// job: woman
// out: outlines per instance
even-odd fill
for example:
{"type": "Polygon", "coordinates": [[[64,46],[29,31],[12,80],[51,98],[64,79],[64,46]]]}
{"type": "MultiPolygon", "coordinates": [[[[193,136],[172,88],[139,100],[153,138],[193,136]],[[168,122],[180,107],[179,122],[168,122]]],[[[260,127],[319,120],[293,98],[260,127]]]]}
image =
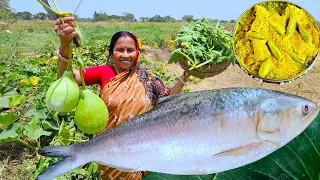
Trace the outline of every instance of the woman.
{"type": "MultiPolygon", "coordinates": [[[[156,104],[159,98],[166,96],[180,93],[189,76],[186,72],[181,76],[176,84],[170,89],[164,86],[163,82],[159,79],[151,75],[143,68],[139,67],[139,42],[137,37],[132,33],[124,31],[121,31],[114,34],[110,42],[109,57],[113,59],[115,65],[111,66],[105,65],[88,68],[83,74],[86,85],[99,84],[100,86],[100,93],[101,97],[108,107],[109,115],[109,119],[107,127],[103,130],[107,130],[121,123],[122,122],[149,110],[156,104]]],[[[62,19],[57,19],[54,24],[54,29],[60,37],[60,43],[57,66],[57,77],[59,78],[67,68],[67,61],[69,54],[69,45],[71,41],[77,34],[74,29],[74,17],[66,17],[62,19]]],[[[99,165],[99,169],[102,174],[102,179],[142,179],[142,173],[140,172],[129,173],[125,172],[121,172],[113,168],[99,165]]],[[[73,71],[75,80],[81,86],[80,72],[74,69],[73,71]]]]}

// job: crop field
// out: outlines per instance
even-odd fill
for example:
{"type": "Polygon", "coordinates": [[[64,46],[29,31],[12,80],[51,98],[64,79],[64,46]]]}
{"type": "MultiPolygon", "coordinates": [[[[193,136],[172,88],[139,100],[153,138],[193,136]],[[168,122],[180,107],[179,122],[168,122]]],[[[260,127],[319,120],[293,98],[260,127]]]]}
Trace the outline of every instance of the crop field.
{"type": "MultiPolygon", "coordinates": [[[[54,32],[52,27],[53,21],[21,21],[9,23],[9,32],[5,31],[7,24],[0,21],[0,180],[10,180],[33,179],[45,169],[54,163],[59,159],[45,158],[37,154],[37,149],[50,145],[66,145],[87,141],[93,137],[87,135],[78,130],[74,123],[74,111],[58,114],[49,110],[44,103],[45,94],[50,84],[56,80],[56,74],[57,48],[59,44],[59,38],[54,32]]],[[[182,70],[178,65],[168,65],[167,61],[170,53],[175,47],[174,40],[180,28],[189,24],[185,22],[164,23],[114,22],[80,22],[80,27],[84,37],[84,46],[81,53],[84,62],[87,67],[106,63],[108,46],[111,36],[119,30],[127,30],[136,33],[142,43],[142,54],[140,60],[142,65],[148,68],[150,72],[164,81],[166,85],[171,86],[175,83],[182,70]]],[[[320,179],[320,119],[319,115],[315,123],[303,134],[276,153],[252,165],[229,172],[216,175],[186,176],[177,176],[153,173],[147,174],[143,179],[230,179],[234,178],[241,179],[251,178],[276,179],[273,175],[280,175],[284,179],[320,179]],[[311,159],[309,154],[313,155],[311,159]]],[[[249,77],[236,65],[232,65],[221,75],[202,80],[192,77],[182,92],[186,93],[192,91],[236,86],[241,87],[260,87],[294,93],[306,97],[319,103],[320,93],[320,67],[318,62],[309,74],[304,76],[293,83],[282,86],[273,84],[262,83],[249,77]]],[[[98,179],[97,163],[90,163],[58,178],[61,179],[98,179]]],[[[224,24],[227,30],[232,31],[234,24],[224,24]]],[[[90,88],[98,92],[98,86],[91,86],[90,88]]]]}
{"type": "MultiPolygon", "coordinates": [[[[40,169],[50,162],[41,163],[39,157],[34,154],[34,149],[49,143],[41,136],[47,136],[50,142],[54,136],[54,143],[69,144],[73,138],[77,137],[78,141],[88,139],[83,135],[79,136],[79,132],[77,132],[69,126],[68,128],[64,127],[60,120],[62,118],[66,125],[71,123],[73,116],[68,114],[56,117],[48,112],[43,101],[45,93],[48,87],[55,79],[56,50],[59,44],[58,38],[53,30],[51,21],[35,21],[31,22],[21,22],[10,24],[10,33],[5,32],[3,28],[0,34],[0,67],[1,71],[0,90],[1,97],[0,102],[1,111],[0,122],[9,118],[17,123],[26,123],[33,122],[32,127],[34,131],[39,130],[40,134],[20,133],[16,133],[16,131],[10,131],[10,135],[16,137],[10,138],[0,136],[1,142],[14,142],[0,145],[0,177],[6,179],[30,179],[36,167],[36,162],[40,163],[40,169]],[[49,129],[45,128],[43,118],[47,123],[59,122],[53,126],[49,125],[49,129]],[[24,148],[29,146],[29,150],[24,148]]],[[[104,64],[106,60],[108,44],[112,35],[119,30],[128,30],[136,33],[140,38],[143,44],[158,48],[162,48],[170,46],[170,42],[175,36],[182,23],[87,23],[85,22],[80,24],[84,39],[85,47],[84,56],[88,58],[84,61],[87,66],[98,64],[104,64]]],[[[154,73],[165,76],[166,72],[162,69],[154,69],[154,73]]],[[[147,64],[152,64],[146,59],[141,59],[147,64]]],[[[1,126],[1,130],[5,130],[6,126],[1,126]]],[[[166,77],[170,81],[168,73],[166,77]]]]}
{"type": "MultiPolygon", "coordinates": [[[[85,141],[91,138],[75,129],[73,122],[74,111],[67,114],[55,114],[47,109],[44,103],[45,93],[50,85],[56,78],[56,73],[55,69],[57,57],[56,53],[59,42],[58,36],[54,33],[51,21],[27,21],[25,22],[14,22],[9,25],[10,32],[5,32],[6,25],[5,22],[0,22],[0,70],[1,77],[0,80],[0,130],[2,133],[0,136],[0,179],[31,179],[54,161],[47,158],[45,160],[36,154],[36,149],[47,145],[65,145],[77,142],[85,141]],[[5,120],[9,120],[9,123],[4,123],[5,120]]],[[[107,52],[110,39],[113,34],[120,30],[127,30],[136,33],[144,46],[153,49],[165,49],[174,48],[172,42],[181,26],[186,25],[186,23],[120,23],[113,22],[109,23],[99,23],[81,22],[80,27],[84,37],[84,46],[82,54],[85,65],[90,66],[106,63],[107,52]]],[[[148,67],[153,74],[163,79],[168,86],[172,85],[176,81],[175,77],[166,68],[166,63],[158,60],[151,61],[142,55],[141,60],[142,64],[148,67]]],[[[77,178],[88,178],[92,176],[90,171],[84,171],[83,169],[77,172],[77,178]]],[[[67,179],[75,175],[66,175],[67,179]]],[[[94,85],[91,89],[98,89],[94,85]]],[[[187,92],[188,88],[183,90],[187,92]]]]}

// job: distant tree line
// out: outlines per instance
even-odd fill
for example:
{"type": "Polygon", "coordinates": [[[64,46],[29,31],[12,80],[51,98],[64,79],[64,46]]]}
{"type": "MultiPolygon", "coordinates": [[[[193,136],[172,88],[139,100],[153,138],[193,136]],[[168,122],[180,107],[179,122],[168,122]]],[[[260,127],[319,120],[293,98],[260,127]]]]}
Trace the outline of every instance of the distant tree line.
{"type": "MultiPolygon", "coordinates": [[[[138,19],[135,18],[134,14],[125,12],[120,15],[108,15],[107,13],[103,12],[97,13],[99,12],[94,12],[92,18],[82,18],[76,15],[75,15],[78,21],[92,21],[96,22],[103,21],[107,21],[128,22],[176,22],[183,21],[190,22],[198,20],[196,19],[195,19],[193,15],[185,15],[180,19],[176,19],[170,16],[171,15],[164,16],[156,15],[152,17],[141,17],[138,19]]],[[[0,11],[0,20],[3,20],[9,18],[9,19],[20,20],[42,20],[53,19],[49,14],[41,12],[34,14],[31,13],[27,11],[19,12],[15,12],[8,10],[1,13],[1,9],[0,11]],[[6,14],[6,16],[5,16],[1,14],[6,14]]],[[[233,20],[229,21],[224,20],[220,20],[220,22],[226,23],[228,22],[233,23],[237,21],[233,20]]],[[[215,21],[219,21],[216,19],[212,20],[215,21]]]]}
{"type": "MultiPolygon", "coordinates": [[[[92,21],[97,22],[102,21],[133,22],[138,22],[136,21],[143,22],[176,22],[183,21],[190,22],[198,20],[196,19],[195,19],[193,15],[185,15],[180,19],[176,19],[170,16],[171,15],[164,16],[156,15],[152,17],[141,17],[138,19],[135,18],[134,14],[126,12],[122,13],[122,15],[111,15],[104,12],[94,12],[94,13],[91,18],[82,18],[75,15],[78,21],[92,21]]],[[[4,21],[23,20],[43,20],[52,19],[52,18],[49,14],[41,12],[34,14],[31,13],[27,11],[19,12],[15,12],[10,6],[10,0],[0,0],[0,20],[4,21]]],[[[222,22],[235,22],[235,20],[228,21],[222,20],[222,22]]],[[[212,20],[215,21],[219,21],[217,20],[212,20]]]]}
{"type": "MultiPolygon", "coordinates": [[[[133,22],[138,22],[136,21],[143,22],[181,22],[179,21],[192,22],[198,20],[196,19],[195,19],[193,15],[185,15],[180,19],[176,19],[170,16],[171,15],[164,16],[156,15],[152,17],[141,17],[137,20],[134,15],[135,14],[125,12],[120,15],[110,15],[104,12],[94,12],[92,18],[83,18],[76,16],[78,15],[74,15],[77,19],[79,21],[92,21],[97,22],[102,21],[133,22]]],[[[21,20],[42,20],[53,19],[49,14],[41,12],[34,14],[31,13],[27,11],[20,12],[16,12],[10,7],[9,2],[11,0],[0,0],[0,20],[4,21],[21,20]]],[[[224,20],[212,19],[213,22],[219,21],[223,23],[234,23],[237,21],[235,20],[228,20],[230,21],[224,20]]],[[[320,22],[317,23],[320,24],[320,22]]]]}

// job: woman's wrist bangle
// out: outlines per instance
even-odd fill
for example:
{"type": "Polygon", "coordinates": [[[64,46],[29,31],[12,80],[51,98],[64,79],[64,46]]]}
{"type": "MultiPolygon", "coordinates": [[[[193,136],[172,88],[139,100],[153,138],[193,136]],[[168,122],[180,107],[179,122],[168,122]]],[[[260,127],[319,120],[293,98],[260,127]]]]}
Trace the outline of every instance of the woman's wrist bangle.
{"type": "Polygon", "coordinates": [[[69,60],[69,59],[64,57],[61,53],[60,51],[60,47],[59,45],[57,52],[58,56],[58,60],[65,61],[63,62],[68,62],[69,60]]]}
{"type": "Polygon", "coordinates": [[[60,60],[64,62],[67,62],[67,64],[69,60],[61,55],[62,54],[58,53],[58,60],[60,60]]]}
{"type": "Polygon", "coordinates": [[[183,73],[183,79],[186,83],[187,82],[190,75],[185,71],[183,73]]]}

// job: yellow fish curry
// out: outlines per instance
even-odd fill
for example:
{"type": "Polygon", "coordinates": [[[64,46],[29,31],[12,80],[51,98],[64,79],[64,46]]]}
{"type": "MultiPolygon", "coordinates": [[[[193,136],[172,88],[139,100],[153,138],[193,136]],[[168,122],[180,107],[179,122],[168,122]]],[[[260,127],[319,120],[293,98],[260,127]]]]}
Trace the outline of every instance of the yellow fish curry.
{"type": "Polygon", "coordinates": [[[233,37],[235,52],[238,60],[245,69],[254,75],[267,79],[283,80],[295,77],[306,69],[314,60],[320,48],[319,41],[320,37],[319,28],[312,16],[302,9],[290,3],[284,2],[265,2],[256,5],[251,8],[239,19],[236,25],[234,37],[233,37]]]}

